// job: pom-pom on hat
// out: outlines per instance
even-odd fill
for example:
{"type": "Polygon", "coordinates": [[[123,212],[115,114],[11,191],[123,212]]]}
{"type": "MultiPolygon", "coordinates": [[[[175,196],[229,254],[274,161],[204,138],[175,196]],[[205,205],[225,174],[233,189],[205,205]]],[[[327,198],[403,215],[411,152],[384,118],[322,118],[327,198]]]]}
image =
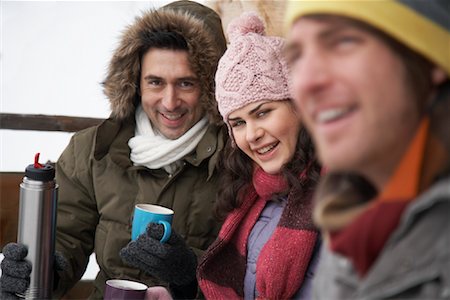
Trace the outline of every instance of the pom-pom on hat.
{"type": "Polygon", "coordinates": [[[230,113],[251,103],[263,100],[269,100],[273,101],[289,99],[288,67],[281,52],[284,45],[284,39],[273,36],[266,36],[264,22],[255,12],[247,12],[232,20],[227,27],[227,32],[230,43],[225,53],[220,60],[216,74],[216,95],[219,111],[229,128],[229,132],[232,137],[227,118],[230,113]]]}

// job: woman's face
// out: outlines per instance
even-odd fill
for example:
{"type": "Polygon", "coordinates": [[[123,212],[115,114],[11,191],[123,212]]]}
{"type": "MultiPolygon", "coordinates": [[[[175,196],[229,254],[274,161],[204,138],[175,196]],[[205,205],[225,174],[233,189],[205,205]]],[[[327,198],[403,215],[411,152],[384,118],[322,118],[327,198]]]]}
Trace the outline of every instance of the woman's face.
{"type": "Polygon", "coordinates": [[[296,150],[296,146],[300,129],[300,119],[289,100],[281,101],[275,101],[264,100],[252,103],[232,112],[228,117],[228,122],[232,130],[232,134],[238,147],[249,157],[266,172],[270,174],[276,174],[280,172],[283,166],[292,159],[296,150]]]}

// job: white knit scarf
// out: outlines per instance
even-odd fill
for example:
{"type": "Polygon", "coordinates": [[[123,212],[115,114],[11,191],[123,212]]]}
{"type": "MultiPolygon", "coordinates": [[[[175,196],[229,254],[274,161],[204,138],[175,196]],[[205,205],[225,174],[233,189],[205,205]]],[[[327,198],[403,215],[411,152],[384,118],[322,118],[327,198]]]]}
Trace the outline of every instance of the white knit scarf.
{"type": "Polygon", "coordinates": [[[134,165],[146,166],[150,169],[157,169],[163,167],[167,172],[171,174],[176,171],[180,164],[179,160],[189,153],[195,148],[206,132],[208,127],[208,120],[206,116],[199,121],[183,135],[177,139],[168,139],[158,132],[155,133],[147,115],[140,105],[136,110],[136,123],[135,136],[130,139],[128,144],[131,149],[130,157],[134,165]]]}

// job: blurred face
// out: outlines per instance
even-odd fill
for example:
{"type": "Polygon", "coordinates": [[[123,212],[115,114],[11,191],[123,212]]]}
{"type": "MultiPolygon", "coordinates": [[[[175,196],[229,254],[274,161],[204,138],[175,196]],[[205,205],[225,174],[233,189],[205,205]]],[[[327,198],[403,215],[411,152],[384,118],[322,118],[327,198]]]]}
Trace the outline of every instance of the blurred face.
{"type": "Polygon", "coordinates": [[[197,78],[191,69],[188,59],[188,52],[177,50],[157,49],[151,49],[143,56],[141,64],[141,79],[140,83],[141,101],[143,108],[150,120],[154,129],[158,130],[161,134],[170,139],[176,139],[181,136],[203,117],[203,112],[199,100],[201,92],[200,86],[197,78]]]}
{"type": "Polygon", "coordinates": [[[406,71],[401,59],[387,45],[374,35],[349,23],[343,19],[335,18],[318,19],[308,18],[300,18],[292,27],[289,34],[289,43],[286,54],[292,69],[294,99],[304,121],[314,140],[322,163],[330,170],[354,171],[365,175],[379,187],[383,186],[403,155],[419,124],[420,116],[412,90],[407,81],[406,71]]]}
{"type": "Polygon", "coordinates": [[[280,172],[283,166],[293,158],[300,129],[300,120],[294,109],[290,101],[259,101],[248,105],[231,113],[228,118],[228,122],[232,129],[233,136],[238,147],[249,157],[266,172],[270,174],[276,174],[280,172]]]}

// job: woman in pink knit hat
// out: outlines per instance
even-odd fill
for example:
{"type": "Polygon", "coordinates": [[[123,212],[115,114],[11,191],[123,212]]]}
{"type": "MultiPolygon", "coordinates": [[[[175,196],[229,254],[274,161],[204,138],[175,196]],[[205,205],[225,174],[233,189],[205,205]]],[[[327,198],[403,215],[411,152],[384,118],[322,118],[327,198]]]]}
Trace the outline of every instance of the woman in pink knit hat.
{"type": "Polygon", "coordinates": [[[311,196],[320,175],[320,169],[310,137],[303,127],[290,98],[287,66],[281,53],[285,42],[282,38],[266,36],[263,21],[254,13],[246,13],[232,21],[228,27],[229,47],[220,61],[216,75],[216,96],[219,110],[227,126],[231,138],[223,151],[222,173],[216,208],[218,215],[225,219],[218,238],[208,249],[199,265],[197,275],[200,287],[207,299],[308,299],[310,295],[311,278],[315,268],[320,239],[311,219],[311,196]]]}

